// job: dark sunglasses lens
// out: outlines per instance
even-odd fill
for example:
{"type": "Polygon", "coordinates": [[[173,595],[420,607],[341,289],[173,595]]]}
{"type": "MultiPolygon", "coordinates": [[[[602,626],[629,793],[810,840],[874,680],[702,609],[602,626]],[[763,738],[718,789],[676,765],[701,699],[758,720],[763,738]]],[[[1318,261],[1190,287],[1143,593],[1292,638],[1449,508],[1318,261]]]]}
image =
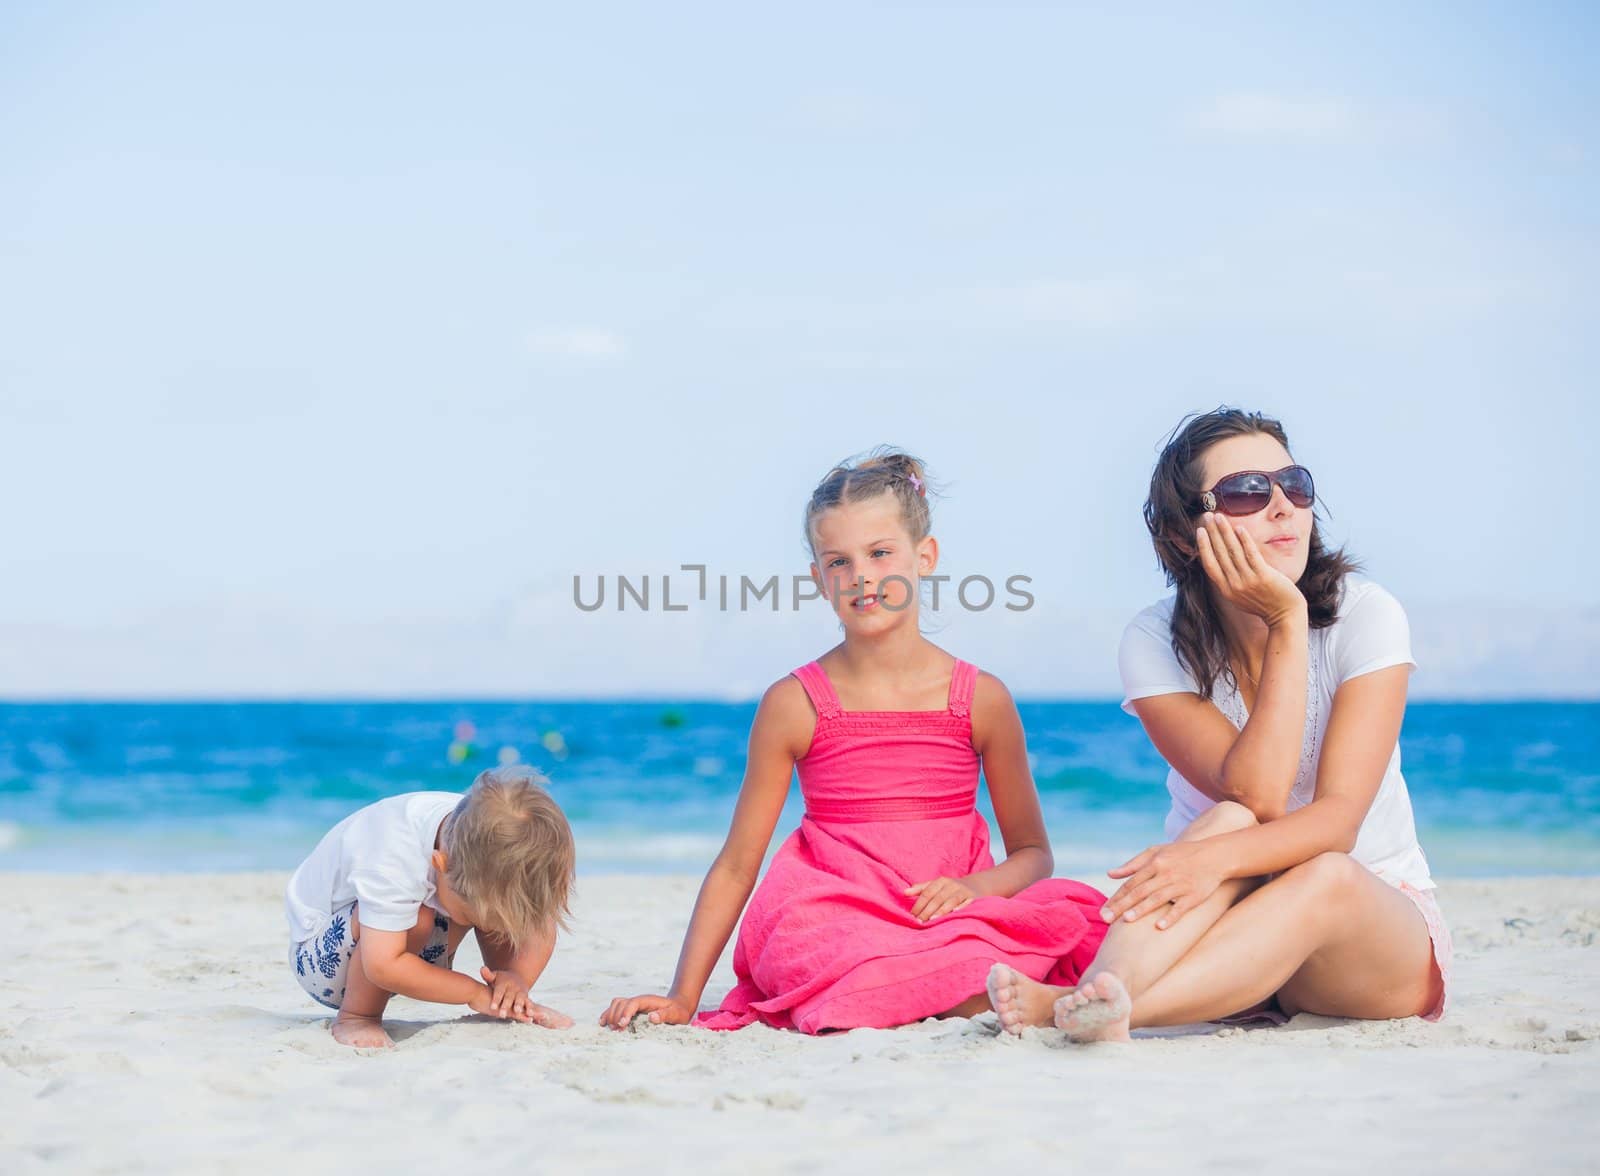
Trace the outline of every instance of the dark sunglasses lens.
{"type": "Polygon", "coordinates": [[[1302,467],[1295,466],[1283,471],[1278,481],[1285,495],[1296,508],[1305,508],[1311,506],[1314,501],[1314,485],[1310,472],[1302,467]]]}
{"type": "Polygon", "coordinates": [[[1226,479],[1218,485],[1215,492],[1222,512],[1232,515],[1244,515],[1259,511],[1267,505],[1271,495],[1271,484],[1265,476],[1252,473],[1226,479]]]}

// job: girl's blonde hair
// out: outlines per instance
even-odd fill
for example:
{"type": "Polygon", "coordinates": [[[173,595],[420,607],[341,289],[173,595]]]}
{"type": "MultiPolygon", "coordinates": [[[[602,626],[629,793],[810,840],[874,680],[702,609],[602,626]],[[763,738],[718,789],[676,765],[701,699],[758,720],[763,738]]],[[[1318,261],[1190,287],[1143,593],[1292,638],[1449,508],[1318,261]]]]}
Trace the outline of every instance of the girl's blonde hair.
{"type": "Polygon", "coordinates": [[[519,765],[481,772],[452,813],[440,843],[446,854],[446,881],[471,908],[482,931],[510,939],[517,946],[565,926],[575,866],[575,844],[566,817],[543,786],[549,782],[533,768],[519,765]]]}
{"type": "Polygon", "coordinates": [[[815,521],[822,513],[841,505],[875,498],[886,492],[894,493],[902,519],[913,542],[919,542],[930,534],[931,520],[927,481],[923,464],[913,456],[888,446],[881,446],[862,457],[847,459],[834,467],[815,488],[805,511],[804,526],[808,547],[815,554],[815,521]]]}

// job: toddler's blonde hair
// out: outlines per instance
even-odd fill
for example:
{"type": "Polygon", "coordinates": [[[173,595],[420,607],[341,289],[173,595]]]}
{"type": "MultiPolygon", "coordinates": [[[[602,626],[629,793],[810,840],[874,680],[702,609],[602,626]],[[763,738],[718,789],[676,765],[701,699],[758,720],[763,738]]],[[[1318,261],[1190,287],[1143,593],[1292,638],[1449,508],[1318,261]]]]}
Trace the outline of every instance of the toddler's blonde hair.
{"type": "Polygon", "coordinates": [[[446,854],[446,880],[476,916],[481,931],[510,939],[517,946],[565,927],[575,866],[575,844],[567,818],[543,786],[549,782],[533,768],[518,765],[482,771],[453,811],[440,843],[446,854]]]}

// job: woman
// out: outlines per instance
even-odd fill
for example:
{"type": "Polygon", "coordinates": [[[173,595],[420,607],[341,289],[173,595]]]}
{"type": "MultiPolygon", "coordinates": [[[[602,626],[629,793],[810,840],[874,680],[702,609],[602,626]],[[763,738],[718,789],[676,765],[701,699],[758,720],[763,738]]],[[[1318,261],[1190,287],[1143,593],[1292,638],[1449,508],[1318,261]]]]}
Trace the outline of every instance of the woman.
{"type": "Polygon", "coordinates": [[[1452,949],[1416,833],[1397,748],[1412,662],[1406,618],[1398,603],[1377,585],[1351,577],[1356,565],[1341,551],[1328,551],[1317,534],[1312,476],[1294,463],[1278,421],[1225,408],[1192,418],[1175,432],[1158,460],[1144,514],[1174,595],[1140,613],[1125,631],[1119,658],[1127,700],[1169,768],[1168,844],[1148,849],[1109,874],[1124,881],[1101,914],[1113,926],[1077,989],[1051,988],[997,964],[990,978],[990,998],[1007,1030],[1053,1022],[1077,1040],[1127,1039],[1130,1028],[1201,1022],[1243,1013],[1438,1020],[1443,1012],[1452,949]]]}

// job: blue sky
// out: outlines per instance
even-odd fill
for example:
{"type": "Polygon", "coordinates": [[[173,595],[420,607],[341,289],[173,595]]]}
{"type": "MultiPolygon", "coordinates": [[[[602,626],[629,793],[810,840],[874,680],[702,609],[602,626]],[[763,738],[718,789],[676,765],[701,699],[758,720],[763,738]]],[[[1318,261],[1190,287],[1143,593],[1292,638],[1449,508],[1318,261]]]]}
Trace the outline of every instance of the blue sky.
{"type": "Polygon", "coordinates": [[[0,692],[6,695],[747,694],[833,642],[826,614],[578,614],[571,576],[660,574],[694,561],[737,576],[804,570],[798,514],[813,483],[837,457],[890,441],[924,456],[946,489],[934,518],[951,574],[1032,575],[1037,604],[1028,614],[944,615],[937,639],[1030,694],[1111,694],[1121,623],[1164,590],[1137,515],[1155,448],[1184,412],[1232,402],[1279,414],[1333,513],[1329,526],[1408,607],[1419,652],[1418,694],[1600,694],[1600,602],[1590,530],[1600,239],[1595,10],[1574,5],[1145,8],[811,6],[782,15],[741,6],[533,8],[281,5],[247,14],[212,5],[8,5],[0,18],[0,477],[11,523],[0,600],[0,692]]]}

